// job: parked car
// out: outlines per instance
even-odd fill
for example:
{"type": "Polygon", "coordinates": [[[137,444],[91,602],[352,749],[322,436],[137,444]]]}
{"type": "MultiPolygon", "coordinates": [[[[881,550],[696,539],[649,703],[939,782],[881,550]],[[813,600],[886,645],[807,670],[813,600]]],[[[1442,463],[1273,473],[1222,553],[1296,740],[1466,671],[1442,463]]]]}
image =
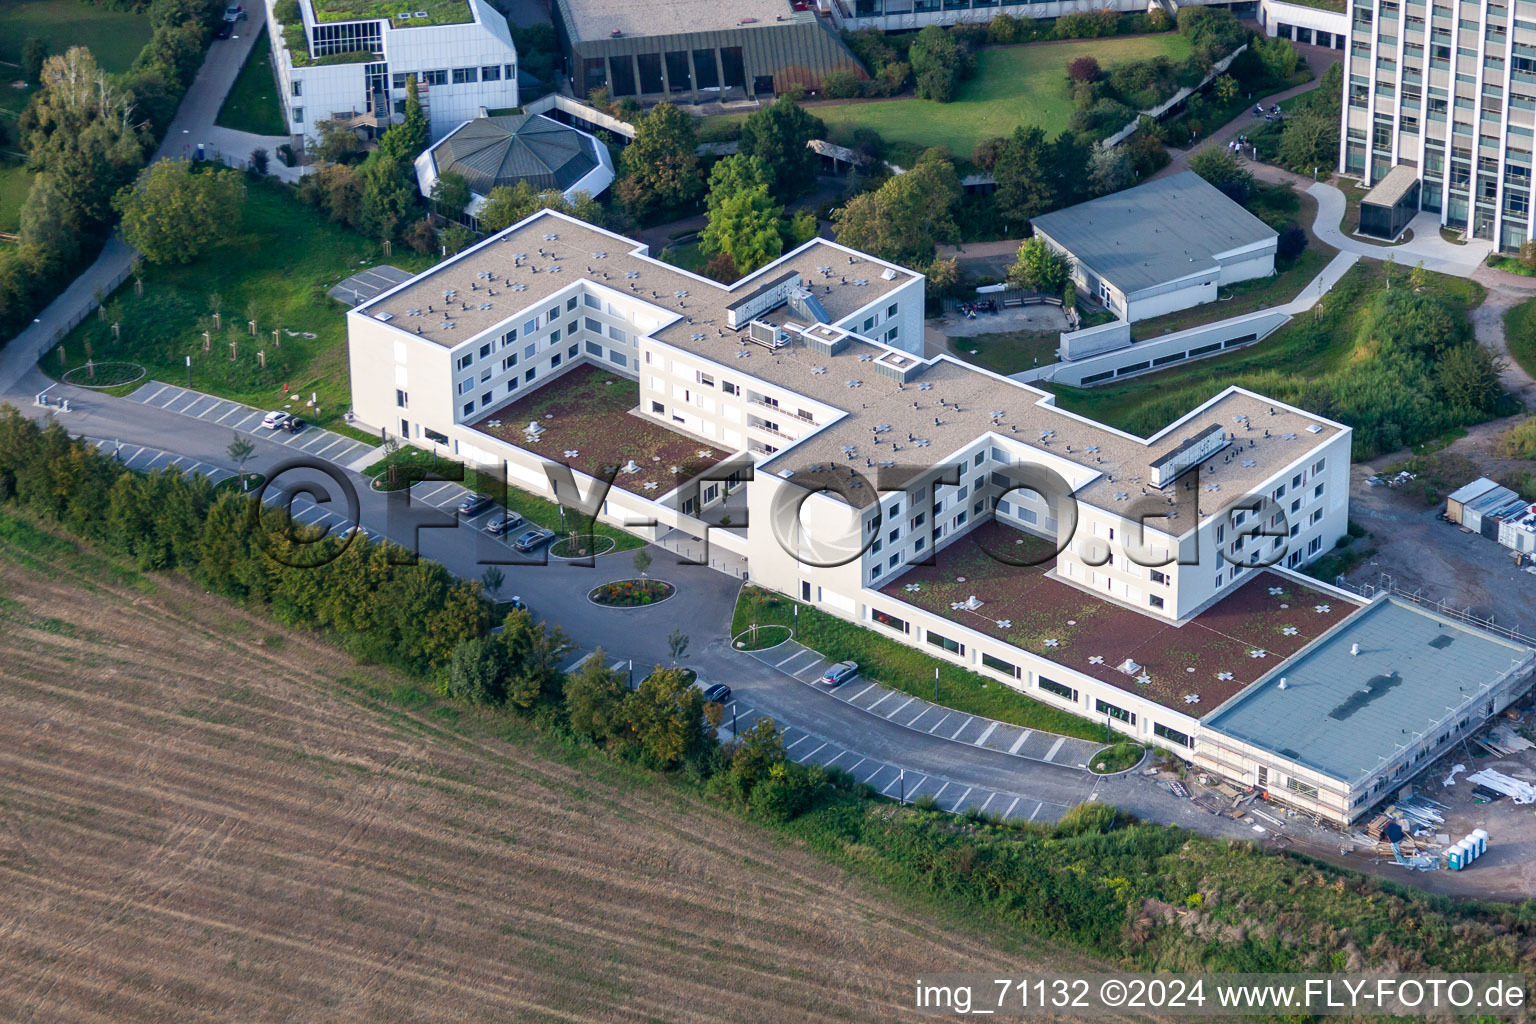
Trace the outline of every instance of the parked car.
{"type": "Polygon", "coordinates": [[[858,665],[852,661],[844,661],[831,666],[818,680],[818,684],[831,688],[837,688],[854,677],[858,671],[858,665]]]}
{"type": "Polygon", "coordinates": [[[513,545],[516,550],[526,553],[535,550],[539,547],[550,542],[556,535],[551,531],[540,528],[533,528],[522,533],[513,541],[513,545]]]}
{"type": "Polygon", "coordinates": [[[457,511],[461,516],[474,517],[491,507],[494,503],[490,496],[476,493],[468,496],[459,504],[457,511]]]}
{"type": "Polygon", "coordinates": [[[721,683],[717,683],[707,687],[704,691],[704,696],[706,701],[723,704],[729,701],[732,692],[730,687],[721,683]]]}
{"type": "Polygon", "coordinates": [[[233,35],[234,22],[227,20],[222,20],[216,28],[212,38],[219,39],[228,39],[233,35]]]}
{"type": "Polygon", "coordinates": [[[486,532],[495,536],[500,536],[522,525],[524,521],[523,517],[517,513],[508,511],[492,517],[485,527],[486,532]]]}
{"type": "Polygon", "coordinates": [[[242,4],[231,4],[226,7],[224,21],[232,23],[247,19],[247,14],[244,9],[242,4]]]}
{"type": "Polygon", "coordinates": [[[261,426],[268,429],[275,429],[281,427],[286,421],[290,419],[290,414],[283,411],[274,410],[267,413],[261,422],[261,426]]]}
{"type": "Polygon", "coordinates": [[[301,418],[295,417],[290,417],[281,424],[281,429],[291,434],[298,434],[307,428],[307,422],[301,418]]]}

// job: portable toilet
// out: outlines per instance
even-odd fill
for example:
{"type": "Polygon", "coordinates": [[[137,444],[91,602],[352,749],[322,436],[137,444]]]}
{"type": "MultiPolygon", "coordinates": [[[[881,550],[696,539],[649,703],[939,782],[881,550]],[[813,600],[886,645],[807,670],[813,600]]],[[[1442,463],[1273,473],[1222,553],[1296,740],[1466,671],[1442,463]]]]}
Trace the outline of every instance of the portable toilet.
{"type": "Polygon", "coordinates": [[[1476,858],[1476,846],[1475,841],[1469,838],[1464,838],[1457,845],[1461,852],[1461,861],[1463,870],[1470,867],[1476,858]]]}
{"type": "Polygon", "coordinates": [[[1479,828],[1470,833],[1477,843],[1477,855],[1480,856],[1486,853],[1489,835],[1484,829],[1479,828]]]}
{"type": "Polygon", "coordinates": [[[1451,846],[1447,851],[1447,866],[1449,870],[1456,871],[1461,870],[1463,866],[1462,859],[1462,848],[1460,843],[1451,846]]]}

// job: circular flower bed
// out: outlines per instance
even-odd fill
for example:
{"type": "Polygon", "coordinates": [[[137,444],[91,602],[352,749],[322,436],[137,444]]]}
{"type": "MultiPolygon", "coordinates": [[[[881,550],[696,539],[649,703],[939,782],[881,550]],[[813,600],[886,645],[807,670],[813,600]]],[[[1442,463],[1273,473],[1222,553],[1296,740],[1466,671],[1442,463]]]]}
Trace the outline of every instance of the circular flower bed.
{"type": "Polygon", "coordinates": [[[753,625],[732,640],[735,650],[748,651],[759,651],[779,646],[792,638],[793,633],[789,626],[777,624],[753,625]]]}
{"type": "Polygon", "coordinates": [[[551,545],[549,552],[552,557],[564,559],[574,559],[604,554],[613,548],[616,542],[611,537],[587,535],[578,535],[574,539],[570,536],[562,537],[551,545]]]}
{"type": "Polygon", "coordinates": [[[631,579],[611,582],[593,589],[587,596],[590,601],[601,606],[626,608],[652,605],[670,598],[675,592],[675,587],[666,581],[646,579],[631,579]]]}
{"type": "Polygon", "coordinates": [[[145,367],[140,364],[131,362],[96,362],[91,364],[75,367],[64,373],[61,378],[65,382],[78,387],[102,389],[115,387],[135,382],[143,378],[146,373],[145,367]]]}
{"type": "Polygon", "coordinates": [[[1145,747],[1132,741],[1122,741],[1097,752],[1089,762],[1091,771],[1098,775],[1110,775],[1129,770],[1139,765],[1145,755],[1145,747]]]}

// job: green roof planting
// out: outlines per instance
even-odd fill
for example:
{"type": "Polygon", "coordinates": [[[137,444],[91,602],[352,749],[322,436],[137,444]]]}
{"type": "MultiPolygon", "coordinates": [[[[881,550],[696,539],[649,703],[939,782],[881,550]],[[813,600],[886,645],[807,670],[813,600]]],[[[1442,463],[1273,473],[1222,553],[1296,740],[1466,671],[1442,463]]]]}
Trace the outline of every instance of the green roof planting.
{"type": "Polygon", "coordinates": [[[317,22],[330,22],[387,19],[394,28],[404,28],[465,23],[474,21],[468,0],[310,0],[317,22]]]}

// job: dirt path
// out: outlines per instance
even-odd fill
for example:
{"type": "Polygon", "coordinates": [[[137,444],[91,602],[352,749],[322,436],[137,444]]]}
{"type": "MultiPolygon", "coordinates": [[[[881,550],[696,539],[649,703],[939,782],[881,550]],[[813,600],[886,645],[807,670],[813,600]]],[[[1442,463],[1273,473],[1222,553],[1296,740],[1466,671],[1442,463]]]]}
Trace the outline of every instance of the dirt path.
{"type": "Polygon", "coordinates": [[[1508,310],[1536,295],[1536,281],[1527,289],[1506,279],[1514,276],[1485,267],[1473,275],[1473,279],[1483,283],[1486,289],[1486,299],[1470,313],[1477,340],[1496,354],[1505,364],[1501,377],[1501,382],[1506,391],[1516,396],[1527,408],[1536,407],[1536,381],[1511,357],[1508,347],[1503,318],[1508,310]]]}
{"type": "Polygon", "coordinates": [[[399,677],[252,616],[177,581],[137,579],[115,586],[100,564],[55,565],[0,542],[0,658],[7,668],[0,694],[0,1019],[14,1022],[164,1020],[312,1021],[787,1021],[901,1019],[914,976],[929,970],[1069,970],[1088,966],[1068,954],[997,948],[991,940],[933,908],[903,906],[782,837],[720,813],[642,772],[559,748],[515,719],[427,709],[399,677]]]}

